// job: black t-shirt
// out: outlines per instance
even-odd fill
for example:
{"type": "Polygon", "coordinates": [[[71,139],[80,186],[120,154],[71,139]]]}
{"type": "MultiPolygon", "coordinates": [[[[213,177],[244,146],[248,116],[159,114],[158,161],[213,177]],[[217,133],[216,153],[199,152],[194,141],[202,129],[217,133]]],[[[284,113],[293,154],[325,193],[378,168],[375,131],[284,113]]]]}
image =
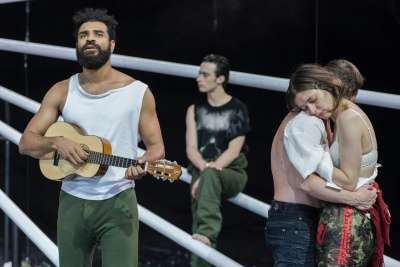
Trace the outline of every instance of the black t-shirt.
{"type": "MultiPolygon", "coordinates": [[[[209,104],[206,97],[201,97],[195,104],[195,118],[197,130],[198,148],[204,159],[213,159],[223,153],[227,148],[230,141],[237,137],[246,135],[250,130],[249,117],[247,108],[244,103],[234,97],[228,102],[222,106],[214,107],[209,104]]],[[[245,144],[241,150],[247,150],[247,146],[245,144]]]]}

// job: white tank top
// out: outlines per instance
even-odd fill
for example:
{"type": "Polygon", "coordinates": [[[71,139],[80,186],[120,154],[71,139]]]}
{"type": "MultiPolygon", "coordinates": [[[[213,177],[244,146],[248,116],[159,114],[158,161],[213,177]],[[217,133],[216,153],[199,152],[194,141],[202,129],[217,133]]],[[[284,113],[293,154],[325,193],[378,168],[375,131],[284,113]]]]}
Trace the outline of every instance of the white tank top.
{"type": "MultiPolygon", "coordinates": [[[[378,152],[376,148],[373,148],[372,150],[362,155],[361,160],[360,167],[363,168],[375,165],[374,173],[369,177],[359,177],[356,189],[357,189],[366,184],[373,182],[377,176],[378,172],[377,167],[378,167],[377,163],[378,159],[378,152]]],[[[336,134],[333,142],[330,147],[330,153],[334,166],[338,168],[340,167],[340,155],[339,146],[340,148],[338,134],[336,134]]],[[[366,121],[361,115],[360,113],[353,109],[349,109],[356,113],[361,119],[366,126],[368,130],[371,143],[373,144],[373,140],[372,131],[368,125],[366,121]]]]}
{"type": "MultiPolygon", "coordinates": [[[[148,86],[137,80],[126,86],[119,88],[110,90],[105,93],[97,95],[88,94],[79,84],[79,74],[75,74],[70,78],[68,92],[64,108],[62,114],[64,121],[78,125],[89,135],[94,135],[105,138],[111,143],[112,149],[112,154],[115,155],[132,159],[137,157],[138,145],[140,139],[138,126],[143,97],[148,86]]],[[[85,199],[92,200],[101,200],[110,198],[124,190],[134,187],[134,181],[130,180],[124,178],[126,169],[122,168],[110,166],[104,176],[99,177],[87,178],[78,176],[72,179],[67,179],[62,182],[62,190],[74,196],[85,199]]]]}

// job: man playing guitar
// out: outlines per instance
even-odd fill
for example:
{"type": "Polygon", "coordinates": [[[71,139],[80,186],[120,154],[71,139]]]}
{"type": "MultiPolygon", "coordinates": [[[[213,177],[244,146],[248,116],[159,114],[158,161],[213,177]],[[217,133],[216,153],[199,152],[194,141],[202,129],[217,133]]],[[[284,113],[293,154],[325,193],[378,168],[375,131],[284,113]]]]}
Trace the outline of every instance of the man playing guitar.
{"type": "MultiPolygon", "coordinates": [[[[75,165],[84,164],[88,155],[78,143],[61,136],[45,137],[45,132],[58,118],[60,113],[66,122],[78,125],[89,135],[101,136],[109,140],[116,155],[151,162],[164,157],[164,146],[155,107],[155,99],[147,85],[129,76],[118,71],[111,66],[110,56],[115,47],[116,31],[117,22],[112,15],[107,14],[107,10],[88,8],[77,12],[73,18],[75,30],[77,59],[83,70],[68,79],[56,83],[46,94],[39,110],[31,120],[23,133],[19,146],[20,153],[29,155],[35,158],[40,158],[55,150],[61,157],[75,165]],[[141,139],[146,147],[146,152],[141,158],[137,157],[138,143],[141,139]]],[[[73,179],[63,180],[60,194],[57,229],[60,265],[62,267],[90,266],[91,258],[94,247],[98,243],[102,250],[102,266],[117,267],[138,266],[138,220],[137,205],[134,187],[134,179],[143,175],[145,171],[138,165],[127,168],[109,167],[104,175],[91,178],[77,176],[73,179]]]]}

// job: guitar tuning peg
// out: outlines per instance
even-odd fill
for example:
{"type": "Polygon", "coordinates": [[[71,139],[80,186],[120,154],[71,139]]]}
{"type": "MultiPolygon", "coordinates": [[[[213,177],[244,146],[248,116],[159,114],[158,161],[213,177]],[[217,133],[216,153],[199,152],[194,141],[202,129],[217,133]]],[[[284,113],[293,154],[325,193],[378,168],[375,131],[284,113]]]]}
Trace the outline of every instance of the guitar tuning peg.
{"type": "Polygon", "coordinates": [[[167,178],[161,177],[161,178],[164,182],[166,179],[167,178]]]}
{"type": "Polygon", "coordinates": [[[168,179],[169,182],[172,183],[175,181],[172,179],[168,179]]]}
{"type": "Polygon", "coordinates": [[[160,178],[159,176],[155,176],[155,177],[158,181],[160,178]]]}

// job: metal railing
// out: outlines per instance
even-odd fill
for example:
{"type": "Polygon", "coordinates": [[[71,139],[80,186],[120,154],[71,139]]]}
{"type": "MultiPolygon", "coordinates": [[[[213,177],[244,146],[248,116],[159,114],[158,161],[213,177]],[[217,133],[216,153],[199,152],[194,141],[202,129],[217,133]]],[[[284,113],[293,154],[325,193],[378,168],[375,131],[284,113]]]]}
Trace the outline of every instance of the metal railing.
{"type": "MultiPolygon", "coordinates": [[[[111,59],[113,66],[157,73],[182,77],[191,78],[197,77],[199,68],[198,66],[150,59],[113,54],[111,59]]],[[[75,48],[71,48],[59,46],[22,41],[0,38],[0,50],[19,53],[76,61],[76,55],[75,48]]],[[[239,85],[252,87],[276,91],[285,92],[288,86],[288,79],[269,76],[246,73],[243,72],[231,71],[230,76],[229,83],[239,85]]],[[[359,90],[357,97],[357,103],[372,105],[387,108],[400,109],[400,95],[391,94],[365,90],[359,90]]]]}

